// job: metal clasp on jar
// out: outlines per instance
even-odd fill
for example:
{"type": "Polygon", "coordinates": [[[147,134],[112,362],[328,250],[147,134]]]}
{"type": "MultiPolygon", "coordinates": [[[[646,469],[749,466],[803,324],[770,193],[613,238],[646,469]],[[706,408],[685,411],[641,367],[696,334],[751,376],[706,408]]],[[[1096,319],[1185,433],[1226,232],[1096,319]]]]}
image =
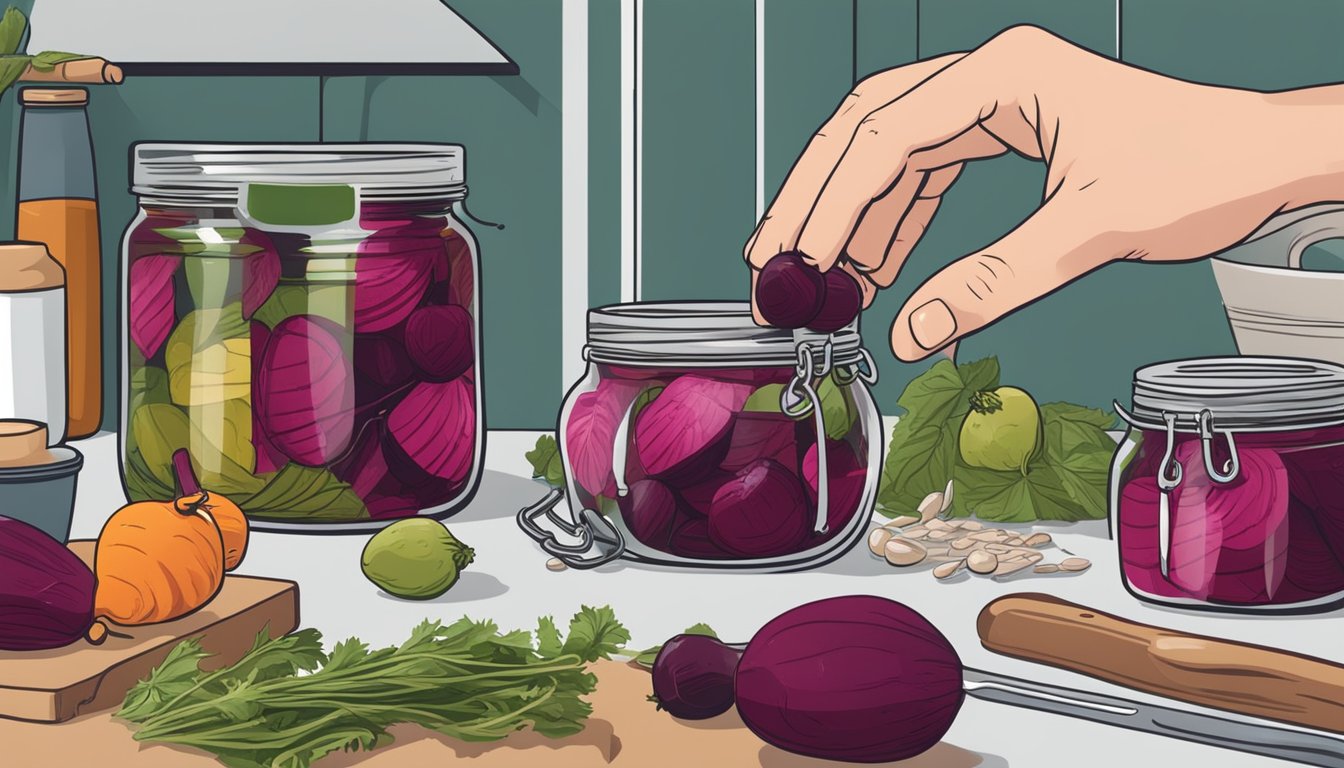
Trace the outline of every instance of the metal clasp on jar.
{"type": "Polygon", "coordinates": [[[820,362],[817,358],[815,344],[801,341],[797,346],[797,363],[794,374],[789,383],[781,392],[780,403],[783,412],[793,418],[802,418],[811,413],[814,420],[816,437],[817,475],[817,506],[814,532],[825,534],[829,529],[828,511],[829,503],[828,453],[825,445],[826,435],[823,411],[820,398],[811,382],[831,374],[834,364],[833,346],[829,338],[821,344],[820,362]]]}
{"type": "MultiPolygon", "coordinates": [[[[1161,573],[1165,578],[1169,573],[1171,533],[1173,525],[1170,497],[1183,480],[1183,468],[1175,458],[1175,437],[1178,414],[1164,411],[1162,415],[1166,426],[1166,447],[1158,469],[1156,482],[1161,493],[1159,504],[1159,552],[1161,573]]],[[[1239,474],[1239,458],[1233,433],[1229,430],[1222,432],[1230,456],[1221,469],[1215,467],[1212,449],[1212,445],[1215,434],[1212,411],[1204,408],[1196,418],[1197,426],[1205,472],[1214,483],[1225,484],[1233,482],[1239,474]]]]}

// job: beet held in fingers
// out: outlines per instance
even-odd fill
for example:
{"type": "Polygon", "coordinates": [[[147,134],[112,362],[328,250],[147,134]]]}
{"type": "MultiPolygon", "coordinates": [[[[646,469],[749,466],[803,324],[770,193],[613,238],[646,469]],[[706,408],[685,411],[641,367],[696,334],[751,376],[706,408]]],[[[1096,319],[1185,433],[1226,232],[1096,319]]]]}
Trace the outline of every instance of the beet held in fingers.
{"type": "Polygon", "coordinates": [[[826,295],[826,282],[821,272],[806,262],[800,252],[788,251],[773,257],[760,272],[755,290],[757,306],[766,322],[778,328],[793,329],[806,327],[822,309],[826,295]]]}
{"type": "Polygon", "coordinates": [[[829,334],[838,331],[851,323],[858,315],[862,306],[862,292],[857,281],[837,265],[833,267],[824,274],[825,287],[823,304],[817,314],[806,324],[809,329],[819,333],[829,334]]]}

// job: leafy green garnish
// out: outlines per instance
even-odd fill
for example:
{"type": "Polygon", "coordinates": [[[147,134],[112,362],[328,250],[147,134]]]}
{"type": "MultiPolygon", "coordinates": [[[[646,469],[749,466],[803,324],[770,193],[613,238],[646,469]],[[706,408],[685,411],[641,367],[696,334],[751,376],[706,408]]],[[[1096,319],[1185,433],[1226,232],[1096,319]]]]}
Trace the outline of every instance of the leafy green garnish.
{"type": "Polygon", "coordinates": [[[283,467],[256,493],[234,499],[250,516],[274,519],[355,520],[370,517],[366,505],[348,484],[338,479],[328,470],[299,465],[291,462],[283,467]]]}
{"type": "Polygon", "coordinates": [[[557,442],[554,436],[545,434],[538,437],[534,449],[525,453],[525,457],[533,469],[533,477],[542,479],[553,488],[564,488],[566,483],[562,461],[557,442]]]}
{"type": "MultiPolygon", "coordinates": [[[[636,664],[647,669],[651,669],[664,644],[660,644],[636,653],[633,659],[636,664]]],[[[698,623],[686,629],[681,634],[706,636],[718,639],[717,633],[708,625],[704,623],[698,623]]]]}
{"type": "Polygon", "coordinates": [[[323,317],[342,326],[349,326],[353,310],[353,286],[338,283],[327,285],[279,285],[253,315],[253,319],[260,321],[273,330],[284,319],[297,315],[306,314],[323,317]]]}
{"type": "Polygon", "coordinates": [[[957,366],[944,359],[911,382],[897,402],[905,411],[893,431],[878,495],[878,510],[888,516],[909,514],[929,492],[943,491],[950,478],[955,484],[951,516],[973,515],[994,522],[1103,519],[1107,512],[1107,481],[1116,443],[1106,432],[1116,420],[1104,411],[1066,403],[1047,403],[1041,407],[1044,446],[1025,471],[999,471],[969,466],[962,462],[957,447],[960,428],[974,394],[999,387],[999,367],[996,357],[957,366]]]}
{"type": "Polygon", "coordinates": [[[205,749],[235,768],[305,768],[323,756],[337,750],[373,750],[392,741],[387,728],[399,723],[414,723],[466,741],[494,741],[525,728],[554,739],[580,732],[592,709],[582,697],[595,691],[596,677],[585,670],[586,663],[608,656],[630,637],[609,608],[584,608],[570,620],[568,636],[562,640],[551,618],[540,619],[535,644],[528,632],[500,633],[493,622],[462,619],[449,625],[427,621],[417,626],[402,645],[373,650],[355,638],[336,644],[329,655],[322,653],[320,633],[311,629],[271,640],[264,631],[239,663],[206,673],[198,665],[207,657],[196,639],[185,640],[127,695],[118,716],[139,725],[136,740],[165,742],[205,749]]]}
{"type": "Polygon", "coordinates": [[[19,53],[19,48],[27,23],[26,18],[23,13],[13,6],[9,6],[0,19],[0,55],[10,55],[19,53]]]}
{"type": "Polygon", "coordinates": [[[0,95],[22,76],[30,64],[35,71],[50,72],[59,64],[67,61],[90,58],[86,55],[54,51],[45,51],[32,56],[21,54],[19,49],[27,26],[27,17],[18,9],[10,5],[0,17],[0,95]]]}
{"type": "Polygon", "coordinates": [[[836,384],[832,375],[827,375],[817,384],[816,391],[820,399],[826,435],[833,440],[842,440],[849,432],[857,415],[846,392],[836,384]]]}
{"type": "Polygon", "coordinates": [[[784,385],[779,383],[771,383],[764,385],[753,391],[746,401],[742,410],[747,412],[781,413],[781,399],[784,385]]]}

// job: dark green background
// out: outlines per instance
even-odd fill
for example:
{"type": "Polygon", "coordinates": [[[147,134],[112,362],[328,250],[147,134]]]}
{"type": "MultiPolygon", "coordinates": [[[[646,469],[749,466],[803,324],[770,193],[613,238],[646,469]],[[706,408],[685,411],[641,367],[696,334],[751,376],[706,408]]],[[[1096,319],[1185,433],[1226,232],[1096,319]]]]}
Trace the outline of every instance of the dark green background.
{"type": "MultiPolygon", "coordinates": [[[[452,0],[450,4],[512,56],[522,71],[518,77],[262,78],[132,78],[121,86],[90,88],[107,279],[107,358],[114,361],[119,239],[135,205],[127,190],[128,146],[138,140],[193,141],[453,141],[467,145],[472,209],[479,217],[507,224],[503,232],[477,226],[483,257],[488,423],[497,429],[553,426],[563,388],[561,366],[561,0],[452,0]]],[[[1344,3],[1326,0],[1122,0],[1079,0],[765,0],[765,177],[768,202],[809,135],[847,92],[855,77],[947,51],[972,48],[1008,25],[1037,23],[1094,50],[1173,75],[1214,83],[1276,89],[1344,79],[1344,3]]],[[[747,275],[740,259],[742,245],[754,224],[754,0],[644,0],[643,281],[644,298],[745,298],[747,275]]],[[[1000,356],[1005,382],[1027,387],[1042,401],[1066,399],[1100,407],[1127,395],[1132,369],[1149,361],[1235,351],[1208,264],[1153,266],[1125,264],[1108,267],[963,342],[959,357],[1000,356]]],[[[888,324],[907,296],[940,265],[992,241],[1027,216],[1039,202],[1044,169],[1014,156],[970,167],[950,194],[898,283],[863,317],[864,330],[880,367],[879,404],[889,413],[905,383],[927,366],[899,364],[886,350],[888,324]]],[[[592,0],[590,6],[589,151],[590,303],[616,302],[620,294],[620,37],[619,0],[592,0]]],[[[11,237],[18,112],[12,90],[0,103],[0,238],[11,237]]],[[[117,409],[110,389],[105,412],[112,428],[117,409]]]]}

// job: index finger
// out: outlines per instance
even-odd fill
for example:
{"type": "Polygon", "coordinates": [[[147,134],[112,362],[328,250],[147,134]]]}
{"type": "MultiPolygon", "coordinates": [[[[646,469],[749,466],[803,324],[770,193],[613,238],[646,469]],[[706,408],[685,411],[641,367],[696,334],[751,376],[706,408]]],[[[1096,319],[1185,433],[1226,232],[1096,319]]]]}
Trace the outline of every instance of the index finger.
{"type": "Polygon", "coordinates": [[[899,98],[966,54],[954,53],[880,72],[861,81],[843,101],[829,120],[820,127],[794,165],[745,249],[744,258],[756,269],[761,269],[776,254],[796,247],[799,236],[820,192],[845,153],[862,120],[874,111],[899,98]]]}

